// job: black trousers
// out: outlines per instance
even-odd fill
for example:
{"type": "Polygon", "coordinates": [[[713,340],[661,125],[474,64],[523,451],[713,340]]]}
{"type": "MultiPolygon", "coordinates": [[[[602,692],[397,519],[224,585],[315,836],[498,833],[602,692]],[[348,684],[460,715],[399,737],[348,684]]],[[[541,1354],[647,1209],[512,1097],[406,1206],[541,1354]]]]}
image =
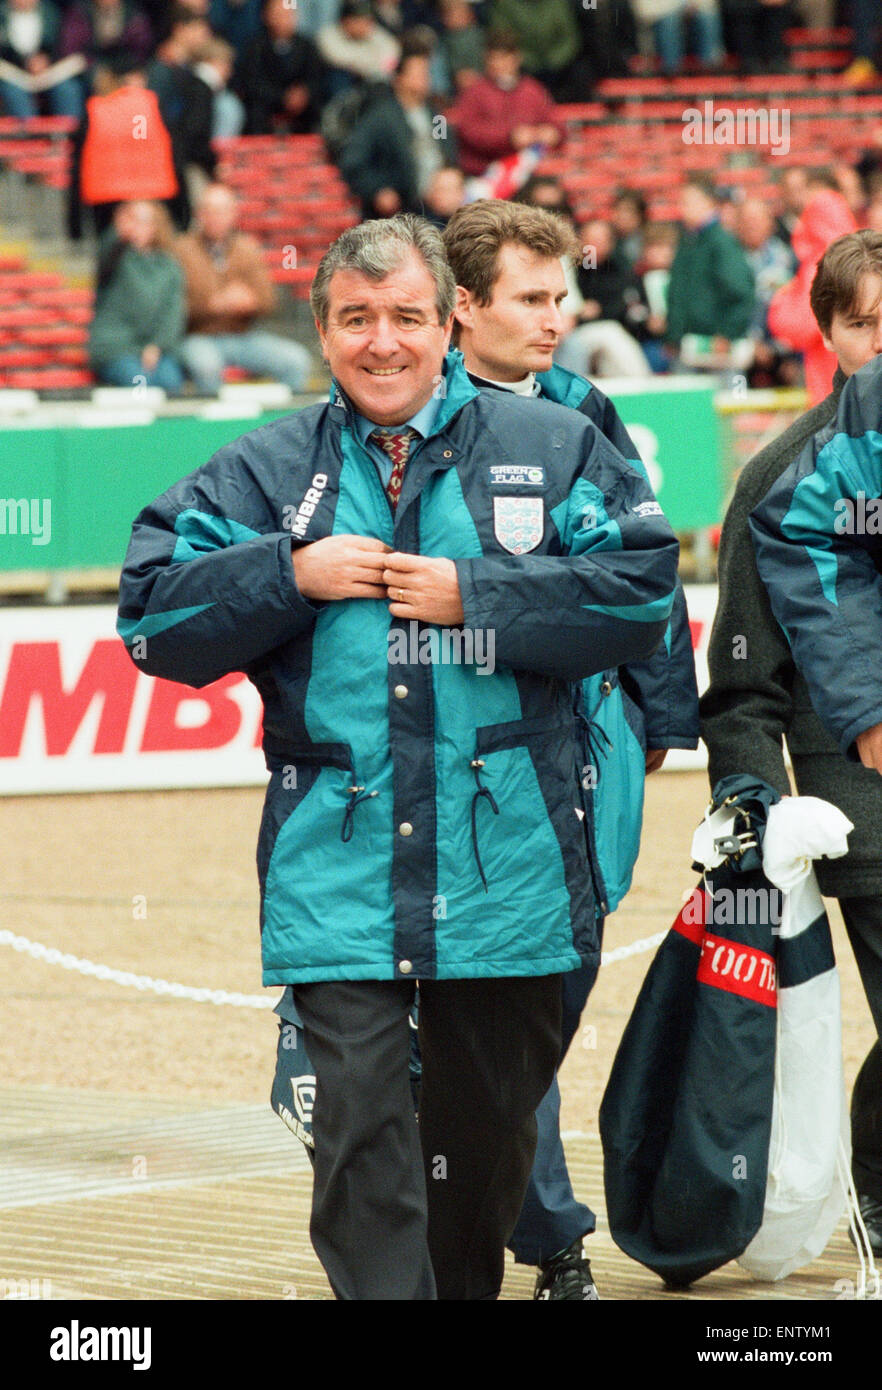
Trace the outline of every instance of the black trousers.
{"type": "Polygon", "coordinates": [[[416,983],[408,981],[321,982],[293,987],[317,1081],[313,1117],[315,1160],[311,1240],[337,1298],[351,1300],[491,1300],[498,1297],[503,1275],[505,1245],[515,1225],[531,1171],[536,1143],[535,1109],[553,1080],[560,1051],[561,976],[421,981],[419,1027],[423,1072],[418,1126],[409,1081],[409,1014],[416,983]]]}
{"type": "MultiPolygon", "coordinates": [[[[882,1047],[878,1038],[862,1066],[854,1085],[851,1105],[852,1169],[857,1192],[882,1202],[882,1047]]],[[[840,906],[878,1035],[882,1040],[882,899],[875,897],[840,899],[840,906]]]]}

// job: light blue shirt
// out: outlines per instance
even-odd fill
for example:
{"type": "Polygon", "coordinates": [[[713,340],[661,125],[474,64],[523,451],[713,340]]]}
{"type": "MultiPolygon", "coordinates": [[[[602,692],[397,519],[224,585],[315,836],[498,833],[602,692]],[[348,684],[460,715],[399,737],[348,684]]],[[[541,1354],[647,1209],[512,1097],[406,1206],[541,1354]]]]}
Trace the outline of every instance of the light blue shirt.
{"type": "Polygon", "coordinates": [[[384,489],[387,487],[392,471],[392,460],[376,443],[368,441],[368,437],[374,430],[382,429],[392,433],[401,433],[409,426],[416,430],[422,438],[426,437],[433,427],[440,403],[440,398],[433,393],[428,402],[406,422],[392,426],[380,426],[354,411],[356,430],[360,441],[377,466],[384,489]]]}

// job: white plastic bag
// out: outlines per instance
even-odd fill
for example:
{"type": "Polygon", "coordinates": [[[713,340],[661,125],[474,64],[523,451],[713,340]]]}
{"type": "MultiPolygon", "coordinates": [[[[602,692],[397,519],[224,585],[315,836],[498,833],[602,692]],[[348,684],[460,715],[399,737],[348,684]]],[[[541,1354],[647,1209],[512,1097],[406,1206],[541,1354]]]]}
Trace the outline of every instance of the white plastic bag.
{"type": "Polygon", "coordinates": [[[810,798],[791,798],[771,808],[764,844],[764,868],[768,878],[770,869],[782,891],[783,912],[780,924],[778,1010],[774,1098],[768,1181],[762,1226],[738,1260],[755,1278],[776,1281],[815,1259],[824,1250],[848,1203],[839,1157],[841,1144],[850,1161],[850,1128],[842,1061],[840,983],[833,956],[829,925],[809,858],[825,852],[833,858],[842,853],[850,823],[833,807],[810,798]],[[830,839],[823,849],[819,843],[818,815],[829,823],[830,839]],[[803,838],[799,833],[800,816],[811,833],[803,838]]]}

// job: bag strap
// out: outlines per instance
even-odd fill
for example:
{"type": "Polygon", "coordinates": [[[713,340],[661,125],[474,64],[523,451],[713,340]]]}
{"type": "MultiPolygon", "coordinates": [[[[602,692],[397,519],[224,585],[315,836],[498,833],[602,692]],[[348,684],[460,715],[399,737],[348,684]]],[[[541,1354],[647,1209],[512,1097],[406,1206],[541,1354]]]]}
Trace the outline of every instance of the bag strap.
{"type": "Polygon", "coordinates": [[[855,1299],[860,1300],[882,1300],[882,1292],[879,1272],[876,1268],[867,1230],[861,1214],[848,1156],[840,1137],[838,1164],[842,1181],[847,1193],[849,1224],[854,1240],[860,1264],[860,1274],[855,1299]]]}

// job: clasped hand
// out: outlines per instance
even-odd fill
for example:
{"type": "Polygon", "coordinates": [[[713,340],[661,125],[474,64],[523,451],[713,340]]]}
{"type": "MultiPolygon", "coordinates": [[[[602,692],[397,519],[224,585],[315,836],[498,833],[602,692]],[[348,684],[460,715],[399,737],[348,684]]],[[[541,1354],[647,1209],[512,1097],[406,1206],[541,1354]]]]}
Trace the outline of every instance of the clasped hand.
{"type": "Polygon", "coordinates": [[[443,625],[462,624],[464,617],[456,567],[452,559],[399,553],[375,538],[344,534],[324,538],[293,550],[292,560],[297,587],[304,598],[327,601],[355,598],[388,599],[390,613],[396,617],[443,625]]]}

